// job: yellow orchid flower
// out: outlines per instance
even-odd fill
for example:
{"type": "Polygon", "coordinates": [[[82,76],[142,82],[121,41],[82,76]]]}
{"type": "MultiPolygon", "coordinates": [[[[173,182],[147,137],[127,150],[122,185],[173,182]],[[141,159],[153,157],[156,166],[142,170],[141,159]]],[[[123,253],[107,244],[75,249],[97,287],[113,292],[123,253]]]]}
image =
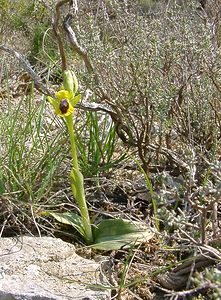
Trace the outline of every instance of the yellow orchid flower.
{"type": "Polygon", "coordinates": [[[55,110],[56,115],[58,115],[62,117],[66,117],[70,115],[74,112],[74,107],[79,101],[81,97],[80,94],[74,97],[73,98],[73,93],[70,92],[66,90],[60,90],[55,94],[55,98],[50,97],[49,95],[48,100],[51,103],[55,110]]]}

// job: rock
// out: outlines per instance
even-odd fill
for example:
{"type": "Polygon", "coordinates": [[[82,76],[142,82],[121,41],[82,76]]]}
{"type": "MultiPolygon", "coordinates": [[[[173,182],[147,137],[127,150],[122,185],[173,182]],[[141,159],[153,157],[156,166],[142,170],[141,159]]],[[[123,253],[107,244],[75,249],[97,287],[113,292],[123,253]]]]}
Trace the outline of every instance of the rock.
{"type": "Polygon", "coordinates": [[[38,300],[67,300],[71,299],[92,300],[103,300],[110,299],[110,291],[98,287],[107,285],[100,271],[100,267],[99,263],[81,257],[76,254],[74,246],[65,242],[60,239],[49,237],[20,237],[18,238],[0,238],[0,300],[29,300],[33,299],[38,300]]]}

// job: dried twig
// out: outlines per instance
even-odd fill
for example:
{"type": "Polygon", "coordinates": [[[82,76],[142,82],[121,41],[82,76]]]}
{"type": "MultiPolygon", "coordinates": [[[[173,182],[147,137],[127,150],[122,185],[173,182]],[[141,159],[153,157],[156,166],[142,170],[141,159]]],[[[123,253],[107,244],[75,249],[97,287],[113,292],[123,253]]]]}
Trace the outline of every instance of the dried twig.
{"type": "Polygon", "coordinates": [[[32,67],[26,58],[21,54],[15,50],[5,45],[0,45],[0,50],[6,51],[7,52],[16,58],[19,62],[23,69],[27,72],[34,82],[36,88],[42,93],[46,95],[52,95],[53,93],[43,84],[41,79],[39,77],[34,71],[32,67]]]}
{"type": "Polygon", "coordinates": [[[169,273],[163,274],[158,275],[157,278],[161,285],[165,288],[173,290],[179,290],[185,287],[190,276],[191,277],[193,272],[202,270],[207,267],[221,262],[221,252],[218,250],[208,245],[201,245],[181,229],[181,230],[196,247],[198,254],[190,258],[173,269],[173,271],[169,273]]]}
{"type": "Polygon", "coordinates": [[[203,253],[191,258],[187,261],[184,262],[173,270],[172,272],[158,275],[157,278],[158,282],[165,288],[173,290],[179,290],[185,287],[187,283],[189,277],[192,272],[199,271],[209,266],[214,265],[217,261],[217,254],[214,258],[214,253],[208,252],[201,252],[203,253]]]}
{"type": "Polygon", "coordinates": [[[62,69],[64,72],[67,68],[67,62],[65,54],[65,52],[62,39],[60,33],[59,28],[60,10],[61,6],[62,6],[70,1],[71,0],[62,0],[56,4],[55,9],[54,15],[52,15],[52,25],[55,36],[57,40],[60,53],[62,64],[62,69]]]}
{"type": "Polygon", "coordinates": [[[82,58],[89,73],[94,73],[94,70],[91,62],[89,58],[86,50],[78,43],[75,32],[74,31],[70,25],[70,23],[73,17],[73,14],[69,13],[65,18],[64,23],[64,28],[67,33],[70,43],[74,51],[76,51],[81,58],[82,58]]]}
{"type": "Polygon", "coordinates": [[[207,291],[208,290],[212,290],[217,288],[218,287],[214,284],[209,283],[211,282],[207,282],[203,284],[203,285],[196,288],[183,291],[179,292],[174,292],[166,294],[166,296],[174,297],[172,298],[175,299],[180,299],[180,297],[194,296],[195,294],[195,296],[199,294],[207,291]]]}

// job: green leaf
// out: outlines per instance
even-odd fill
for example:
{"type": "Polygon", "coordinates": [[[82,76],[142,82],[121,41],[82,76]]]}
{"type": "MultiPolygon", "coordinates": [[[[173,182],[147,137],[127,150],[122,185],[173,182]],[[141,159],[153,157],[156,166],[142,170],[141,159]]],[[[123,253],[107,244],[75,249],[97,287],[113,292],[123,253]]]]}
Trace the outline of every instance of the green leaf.
{"type": "Polygon", "coordinates": [[[1,196],[4,192],[5,194],[5,187],[4,183],[2,179],[0,179],[0,194],[1,196]]]}
{"type": "Polygon", "coordinates": [[[70,175],[70,181],[72,189],[72,191],[76,201],[77,201],[79,206],[82,204],[80,203],[79,202],[79,197],[80,199],[83,193],[84,195],[84,179],[82,173],[77,169],[73,167],[71,170],[70,175]]]}
{"type": "Polygon", "coordinates": [[[51,212],[45,212],[43,213],[49,215],[53,217],[59,222],[63,224],[71,225],[72,226],[84,237],[85,235],[84,229],[83,227],[82,220],[80,216],[72,212],[59,213],[51,212]]]}
{"type": "Polygon", "coordinates": [[[154,234],[152,230],[145,227],[139,222],[132,222],[127,220],[121,219],[109,219],[101,221],[94,229],[93,232],[94,239],[94,243],[91,247],[102,250],[115,250],[119,249],[124,246],[129,246],[133,243],[145,242],[152,238],[154,234]]]}
{"type": "Polygon", "coordinates": [[[3,176],[0,170],[0,195],[2,195],[5,191],[5,185],[3,180],[3,176]]]}

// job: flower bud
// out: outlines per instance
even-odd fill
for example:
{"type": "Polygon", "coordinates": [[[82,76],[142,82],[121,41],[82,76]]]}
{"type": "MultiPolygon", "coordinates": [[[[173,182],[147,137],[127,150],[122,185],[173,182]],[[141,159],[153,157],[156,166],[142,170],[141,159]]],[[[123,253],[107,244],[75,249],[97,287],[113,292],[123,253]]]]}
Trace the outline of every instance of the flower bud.
{"type": "Polygon", "coordinates": [[[70,72],[72,72],[73,82],[74,84],[73,85],[74,93],[75,95],[78,89],[78,81],[76,76],[74,72],[72,71],[70,72]]]}
{"type": "Polygon", "coordinates": [[[71,93],[71,94],[75,95],[76,91],[77,93],[78,87],[78,83],[77,78],[74,72],[69,70],[65,70],[67,71],[64,71],[63,78],[64,79],[63,81],[64,89],[71,93]]]}

